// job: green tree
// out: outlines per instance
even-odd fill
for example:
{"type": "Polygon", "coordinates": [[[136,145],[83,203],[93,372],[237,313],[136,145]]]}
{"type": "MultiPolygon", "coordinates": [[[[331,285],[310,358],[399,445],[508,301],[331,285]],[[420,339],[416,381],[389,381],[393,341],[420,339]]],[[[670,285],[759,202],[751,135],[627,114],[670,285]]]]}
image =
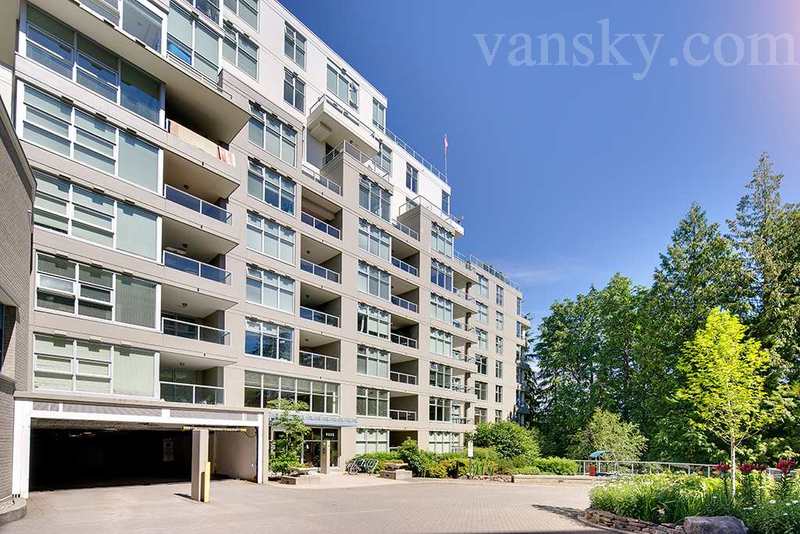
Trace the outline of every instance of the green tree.
{"type": "Polygon", "coordinates": [[[287,474],[300,465],[301,452],[304,439],[312,431],[296,412],[310,409],[305,402],[292,402],[282,399],[269,401],[268,408],[280,411],[271,424],[272,428],[276,430],[276,438],[273,442],[273,448],[270,460],[270,468],[273,472],[287,474]]]}
{"type": "Polygon", "coordinates": [[[501,421],[490,423],[482,423],[478,424],[474,433],[470,437],[476,447],[493,447],[503,458],[513,458],[519,456],[537,457],[540,451],[538,441],[532,430],[526,429],[511,421],[501,421]]]}
{"type": "Polygon", "coordinates": [[[591,453],[597,451],[605,451],[605,457],[612,460],[623,461],[638,461],[646,448],[647,439],[641,434],[637,425],[623,420],[618,414],[600,409],[596,409],[585,427],[576,433],[572,438],[572,443],[569,449],[570,456],[576,458],[588,458],[591,453]]]}
{"type": "Polygon", "coordinates": [[[760,342],[750,339],[745,339],[746,327],[731,313],[717,308],[711,311],[703,328],[698,331],[692,341],[686,343],[678,366],[685,379],[685,384],[675,392],[677,398],[691,405],[693,415],[691,421],[693,425],[719,439],[729,447],[731,466],[733,495],[736,490],[736,451],[743,441],[775,418],[776,413],[768,407],[769,394],[765,386],[765,376],[770,360],[769,352],[761,348],[760,342]]]}

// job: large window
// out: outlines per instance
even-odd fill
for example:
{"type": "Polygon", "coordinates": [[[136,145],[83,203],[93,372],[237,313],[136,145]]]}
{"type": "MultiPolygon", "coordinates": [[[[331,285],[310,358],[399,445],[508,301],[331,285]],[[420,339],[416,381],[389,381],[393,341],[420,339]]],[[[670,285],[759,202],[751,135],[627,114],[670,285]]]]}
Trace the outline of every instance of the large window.
{"type": "Polygon", "coordinates": [[[251,116],[248,128],[248,137],[250,141],[291,166],[296,164],[297,131],[289,125],[285,123],[272,114],[266,112],[256,105],[251,105],[251,116]]]}
{"type": "Polygon", "coordinates": [[[258,21],[259,11],[258,0],[224,0],[225,6],[235,13],[245,22],[254,29],[258,29],[259,26],[258,21]]]}
{"type": "Polygon", "coordinates": [[[357,360],[357,372],[361,374],[385,378],[389,378],[390,358],[389,352],[362,345],[358,345],[357,360]]]}
{"type": "Polygon", "coordinates": [[[373,110],[372,117],[373,123],[376,127],[382,131],[385,131],[386,125],[386,107],[381,103],[377,100],[373,98],[373,110]]]}
{"type": "Polygon", "coordinates": [[[496,311],[496,329],[500,331],[504,330],[504,315],[501,311],[496,311]]]}
{"type": "Polygon", "coordinates": [[[50,175],[34,171],[37,182],[33,219],[35,225],[63,233],[75,238],[91,242],[98,245],[131,253],[151,259],[158,259],[158,217],[154,214],[50,175]]]}
{"type": "Polygon", "coordinates": [[[258,46],[246,35],[234,27],[226,20],[224,25],[225,35],[223,42],[223,55],[224,59],[236,66],[243,72],[254,79],[258,80],[258,46]]]}
{"type": "Polygon", "coordinates": [[[285,73],[284,82],[284,100],[291,105],[303,113],[305,110],[305,83],[300,79],[298,75],[284,68],[285,73]]]}
{"type": "Polygon", "coordinates": [[[183,9],[175,3],[171,3],[168,21],[168,37],[167,50],[170,55],[191,66],[198,72],[216,84],[218,79],[219,67],[219,54],[220,38],[217,33],[189,12],[183,9]]]}
{"type": "MultiPolygon", "coordinates": [[[[163,18],[158,14],[154,8],[150,8],[142,2],[138,0],[122,0],[123,9],[122,20],[122,29],[148,46],[158,52],[161,52],[162,46],[162,34],[163,18]]],[[[93,5],[108,5],[108,2],[96,2],[90,3],[84,2],[84,4],[93,5]]]]}
{"type": "Polygon", "coordinates": [[[503,362],[498,360],[496,361],[495,362],[495,374],[496,378],[502,379],[503,377],[503,362]]]}
{"type": "Polygon", "coordinates": [[[498,354],[502,354],[504,349],[504,341],[502,337],[500,336],[496,336],[495,338],[496,342],[496,346],[495,351],[498,354]]]}
{"type": "Polygon", "coordinates": [[[450,324],[452,324],[453,318],[453,303],[450,301],[431,292],[430,304],[431,306],[431,318],[450,324]]]}
{"type": "Polygon", "coordinates": [[[290,264],[294,264],[295,236],[295,231],[272,220],[265,218],[254,212],[248,211],[247,232],[247,247],[260,253],[290,264]]]}
{"type": "Polygon", "coordinates": [[[392,150],[385,144],[379,141],[379,149],[377,157],[377,163],[380,168],[386,172],[391,174],[392,162],[392,150]]]}
{"type": "Polygon", "coordinates": [[[474,412],[474,421],[476,425],[482,423],[487,423],[487,409],[482,407],[475,407],[474,412]]]}
{"type": "Polygon", "coordinates": [[[358,428],[356,436],[356,454],[363,454],[379,452],[389,452],[389,431],[384,429],[366,429],[358,428]]]}
{"type": "Polygon", "coordinates": [[[503,414],[502,410],[495,410],[495,423],[498,423],[503,421],[503,414]]]}
{"type": "Polygon", "coordinates": [[[160,150],[125,130],[120,130],[106,122],[32,86],[24,85],[22,104],[19,117],[22,127],[21,137],[32,143],[108,174],[116,176],[151,191],[160,192],[160,150]]]}
{"type": "Polygon", "coordinates": [[[262,321],[254,319],[246,319],[245,353],[249,355],[280,360],[292,361],[293,328],[262,321]]]}
{"type": "Polygon", "coordinates": [[[305,68],[306,44],[306,39],[292,27],[286,23],[285,30],[284,49],[285,55],[291,59],[302,68],[305,68]]]}
{"type": "Polygon", "coordinates": [[[477,302],[477,321],[483,324],[488,324],[488,306],[482,303],[477,302]]]}
{"type": "Polygon", "coordinates": [[[447,357],[452,357],[453,353],[453,340],[451,334],[437,329],[431,328],[430,333],[430,352],[447,357]]]}
{"type": "Polygon", "coordinates": [[[268,408],[270,401],[281,399],[291,402],[302,402],[308,407],[305,411],[335,414],[339,413],[339,385],[332,383],[245,371],[245,407],[268,408]]]}
{"type": "Polygon", "coordinates": [[[524,339],[525,338],[525,334],[524,327],[522,323],[518,321],[516,321],[515,328],[516,337],[520,339],[524,339]]]}
{"type": "Polygon", "coordinates": [[[488,350],[488,333],[480,328],[475,328],[478,340],[478,350],[488,350]]]}
{"type": "Polygon", "coordinates": [[[484,382],[476,381],[475,380],[474,385],[475,393],[478,400],[484,401],[488,400],[487,399],[488,384],[484,382]]]}
{"type": "Polygon", "coordinates": [[[294,214],[295,204],[295,189],[296,185],[294,181],[278,173],[272,169],[251,161],[249,166],[248,177],[248,194],[289,214],[294,214]]]}
{"type": "Polygon", "coordinates": [[[516,300],[516,311],[517,315],[522,315],[522,304],[523,300],[521,297],[517,297],[516,300]]]}
{"type": "Polygon", "coordinates": [[[450,399],[435,397],[429,397],[429,420],[434,421],[444,421],[449,422],[451,419],[451,407],[452,403],[450,399]]]}
{"type": "Polygon", "coordinates": [[[451,291],[453,290],[453,270],[448,266],[436,260],[431,260],[431,282],[439,286],[451,291]]]}
{"type": "Polygon", "coordinates": [[[389,273],[382,270],[363,261],[359,261],[358,280],[359,290],[386,300],[390,299],[389,293],[390,289],[390,277],[389,273]]]}
{"type": "Polygon", "coordinates": [[[499,385],[495,385],[495,402],[498,403],[502,403],[503,401],[503,386],[499,385]]]}
{"type": "Polygon", "coordinates": [[[451,389],[452,379],[452,368],[448,366],[442,365],[431,361],[430,366],[430,385],[432,386],[451,389]]]}
{"type": "Polygon", "coordinates": [[[390,217],[391,193],[363,175],[362,174],[360,179],[359,200],[360,206],[388,221],[390,217]]]}
{"type": "Polygon", "coordinates": [[[449,257],[452,257],[454,253],[454,235],[441,226],[435,223],[432,223],[432,229],[431,233],[432,237],[432,249],[449,257]]]}
{"type": "Polygon", "coordinates": [[[27,23],[25,55],[44,66],[156,124],[160,124],[160,83],[115,55],[30,5],[27,12],[27,23]]]}
{"type": "Polygon", "coordinates": [[[478,274],[478,297],[488,297],[489,285],[488,278],[478,274]]]}
{"type": "Polygon", "coordinates": [[[406,169],[406,187],[413,192],[416,193],[418,192],[418,170],[409,164],[407,162],[406,169]]]}
{"type": "Polygon", "coordinates": [[[450,214],[450,207],[451,209],[450,202],[451,198],[449,193],[445,191],[442,191],[441,198],[441,210],[446,214],[450,214]]]}
{"type": "Polygon", "coordinates": [[[268,270],[262,269],[256,266],[250,265],[247,269],[247,289],[246,294],[248,302],[259,304],[288,313],[294,313],[294,289],[295,283],[293,279],[268,270]]]}
{"type": "Polygon", "coordinates": [[[78,392],[144,396],[155,397],[155,379],[158,357],[154,352],[58,336],[36,334],[34,341],[34,371],[33,386],[35,390],[74,391],[78,392]]]}
{"type": "Polygon", "coordinates": [[[380,417],[389,417],[389,391],[358,386],[357,391],[357,415],[361,416],[380,417]]]}
{"type": "Polygon", "coordinates": [[[390,260],[390,235],[376,226],[369,223],[363,219],[359,219],[359,246],[360,248],[384,259],[390,260]]]}
{"type": "Polygon", "coordinates": [[[459,442],[459,436],[457,433],[445,432],[429,432],[429,437],[428,448],[429,452],[441,454],[457,452],[461,450],[459,442]]]}
{"type": "Polygon", "coordinates": [[[501,306],[505,305],[504,304],[504,290],[502,286],[497,285],[496,288],[496,305],[501,306]]]}
{"type": "Polygon", "coordinates": [[[390,314],[382,310],[359,302],[358,307],[358,314],[357,321],[358,331],[367,334],[385,339],[389,339],[390,327],[390,314]]]}
{"type": "Polygon", "coordinates": [[[475,355],[475,360],[477,368],[477,374],[487,375],[487,357],[483,355],[475,355]]]}
{"type": "Polygon", "coordinates": [[[37,255],[36,304],[37,308],[108,321],[112,321],[156,329],[156,318],[158,314],[156,307],[158,284],[118,273],[41,253],[37,255]]]}
{"type": "Polygon", "coordinates": [[[346,74],[341,70],[329,64],[327,68],[327,89],[336,96],[343,102],[354,108],[358,108],[358,85],[346,74]]]}

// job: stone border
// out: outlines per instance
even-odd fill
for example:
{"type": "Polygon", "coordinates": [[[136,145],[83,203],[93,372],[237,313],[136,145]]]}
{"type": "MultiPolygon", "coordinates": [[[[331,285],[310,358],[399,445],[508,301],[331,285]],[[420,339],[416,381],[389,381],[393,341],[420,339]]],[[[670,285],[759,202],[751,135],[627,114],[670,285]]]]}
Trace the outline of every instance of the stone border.
{"type": "Polygon", "coordinates": [[[0,526],[21,519],[26,515],[27,509],[27,500],[18,498],[16,498],[10,503],[6,503],[0,504],[0,526]]]}
{"type": "Polygon", "coordinates": [[[605,511],[593,509],[589,509],[584,512],[582,519],[588,523],[620,532],[633,532],[645,534],[685,534],[684,526],[672,524],[657,524],[631,518],[621,516],[605,511]]]}

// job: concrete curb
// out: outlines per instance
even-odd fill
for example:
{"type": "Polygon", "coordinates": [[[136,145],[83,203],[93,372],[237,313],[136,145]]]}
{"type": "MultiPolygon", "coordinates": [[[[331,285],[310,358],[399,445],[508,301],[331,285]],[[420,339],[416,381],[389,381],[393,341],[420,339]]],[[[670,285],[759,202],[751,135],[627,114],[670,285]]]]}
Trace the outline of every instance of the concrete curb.
{"type": "Polygon", "coordinates": [[[0,526],[23,518],[27,512],[27,501],[24,499],[15,499],[10,505],[0,508],[0,526]]]}
{"type": "Polygon", "coordinates": [[[559,484],[582,485],[599,485],[609,480],[596,477],[578,476],[546,475],[513,475],[512,483],[525,484],[559,484]]]}

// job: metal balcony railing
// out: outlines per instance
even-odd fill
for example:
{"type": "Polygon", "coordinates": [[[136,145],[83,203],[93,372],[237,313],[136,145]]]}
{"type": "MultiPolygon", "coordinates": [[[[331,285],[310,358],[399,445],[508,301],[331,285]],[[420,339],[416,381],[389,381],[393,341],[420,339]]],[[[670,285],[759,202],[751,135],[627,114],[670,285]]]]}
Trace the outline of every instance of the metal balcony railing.
{"type": "Polygon", "coordinates": [[[300,317],[306,319],[335,327],[339,327],[339,317],[334,315],[323,312],[306,307],[300,305],[300,317]]]}
{"type": "Polygon", "coordinates": [[[396,305],[400,307],[415,313],[419,310],[417,304],[398,296],[392,295],[391,298],[391,302],[396,305]]]}
{"type": "Polygon", "coordinates": [[[415,411],[405,410],[397,410],[389,409],[389,415],[391,419],[407,421],[417,421],[417,414],[415,411]]]}
{"type": "Polygon", "coordinates": [[[228,331],[195,323],[164,317],[162,319],[162,332],[165,334],[190,339],[224,345],[228,345],[230,336],[228,331]]]}
{"type": "Polygon", "coordinates": [[[301,366],[332,371],[339,371],[340,359],[338,356],[332,356],[301,350],[299,354],[299,362],[301,366]]]}
{"type": "Polygon", "coordinates": [[[336,182],[318,173],[305,168],[303,168],[303,173],[315,181],[338,195],[341,195],[341,186],[336,182]]]}
{"type": "Polygon", "coordinates": [[[417,385],[417,379],[415,375],[400,372],[392,371],[390,373],[390,380],[395,382],[412,385],[417,385]]]}
{"type": "Polygon", "coordinates": [[[231,213],[226,210],[187,193],[169,185],[165,184],[164,189],[164,197],[193,211],[228,224],[231,224],[231,213]]]}
{"type": "Polygon", "coordinates": [[[427,169],[444,182],[447,183],[447,175],[441,171],[429,161],[415,150],[401,138],[388,129],[385,129],[386,135],[396,143],[400,147],[413,157],[427,169]]]}
{"type": "Polygon", "coordinates": [[[415,240],[419,241],[419,233],[415,230],[400,222],[396,220],[392,220],[392,224],[399,230],[415,240]]]}
{"type": "Polygon", "coordinates": [[[451,416],[450,422],[452,423],[459,424],[465,424],[467,423],[467,419],[466,417],[456,416],[451,416]]]}
{"type": "Polygon", "coordinates": [[[341,231],[337,228],[321,220],[306,212],[301,212],[301,220],[305,223],[337,239],[341,239],[341,231]]]}
{"type": "Polygon", "coordinates": [[[396,257],[392,256],[391,259],[391,263],[396,267],[414,276],[418,276],[418,269],[412,265],[396,257]]]}
{"type": "Polygon", "coordinates": [[[230,284],[230,273],[227,271],[218,267],[167,251],[163,251],[163,262],[165,266],[200,277],[217,282],[225,284],[230,284]]]}
{"type": "Polygon", "coordinates": [[[417,340],[404,336],[398,334],[392,333],[390,337],[391,342],[404,346],[412,348],[417,348],[417,340]]]}
{"type": "Polygon", "coordinates": [[[303,271],[307,272],[326,279],[336,283],[340,283],[340,277],[339,273],[307,260],[301,258],[300,266],[303,271]]]}
{"type": "Polygon", "coordinates": [[[223,404],[224,394],[224,388],[221,387],[202,385],[161,381],[160,385],[161,399],[165,401],[196,404],[215,405],[223,404]]]}

